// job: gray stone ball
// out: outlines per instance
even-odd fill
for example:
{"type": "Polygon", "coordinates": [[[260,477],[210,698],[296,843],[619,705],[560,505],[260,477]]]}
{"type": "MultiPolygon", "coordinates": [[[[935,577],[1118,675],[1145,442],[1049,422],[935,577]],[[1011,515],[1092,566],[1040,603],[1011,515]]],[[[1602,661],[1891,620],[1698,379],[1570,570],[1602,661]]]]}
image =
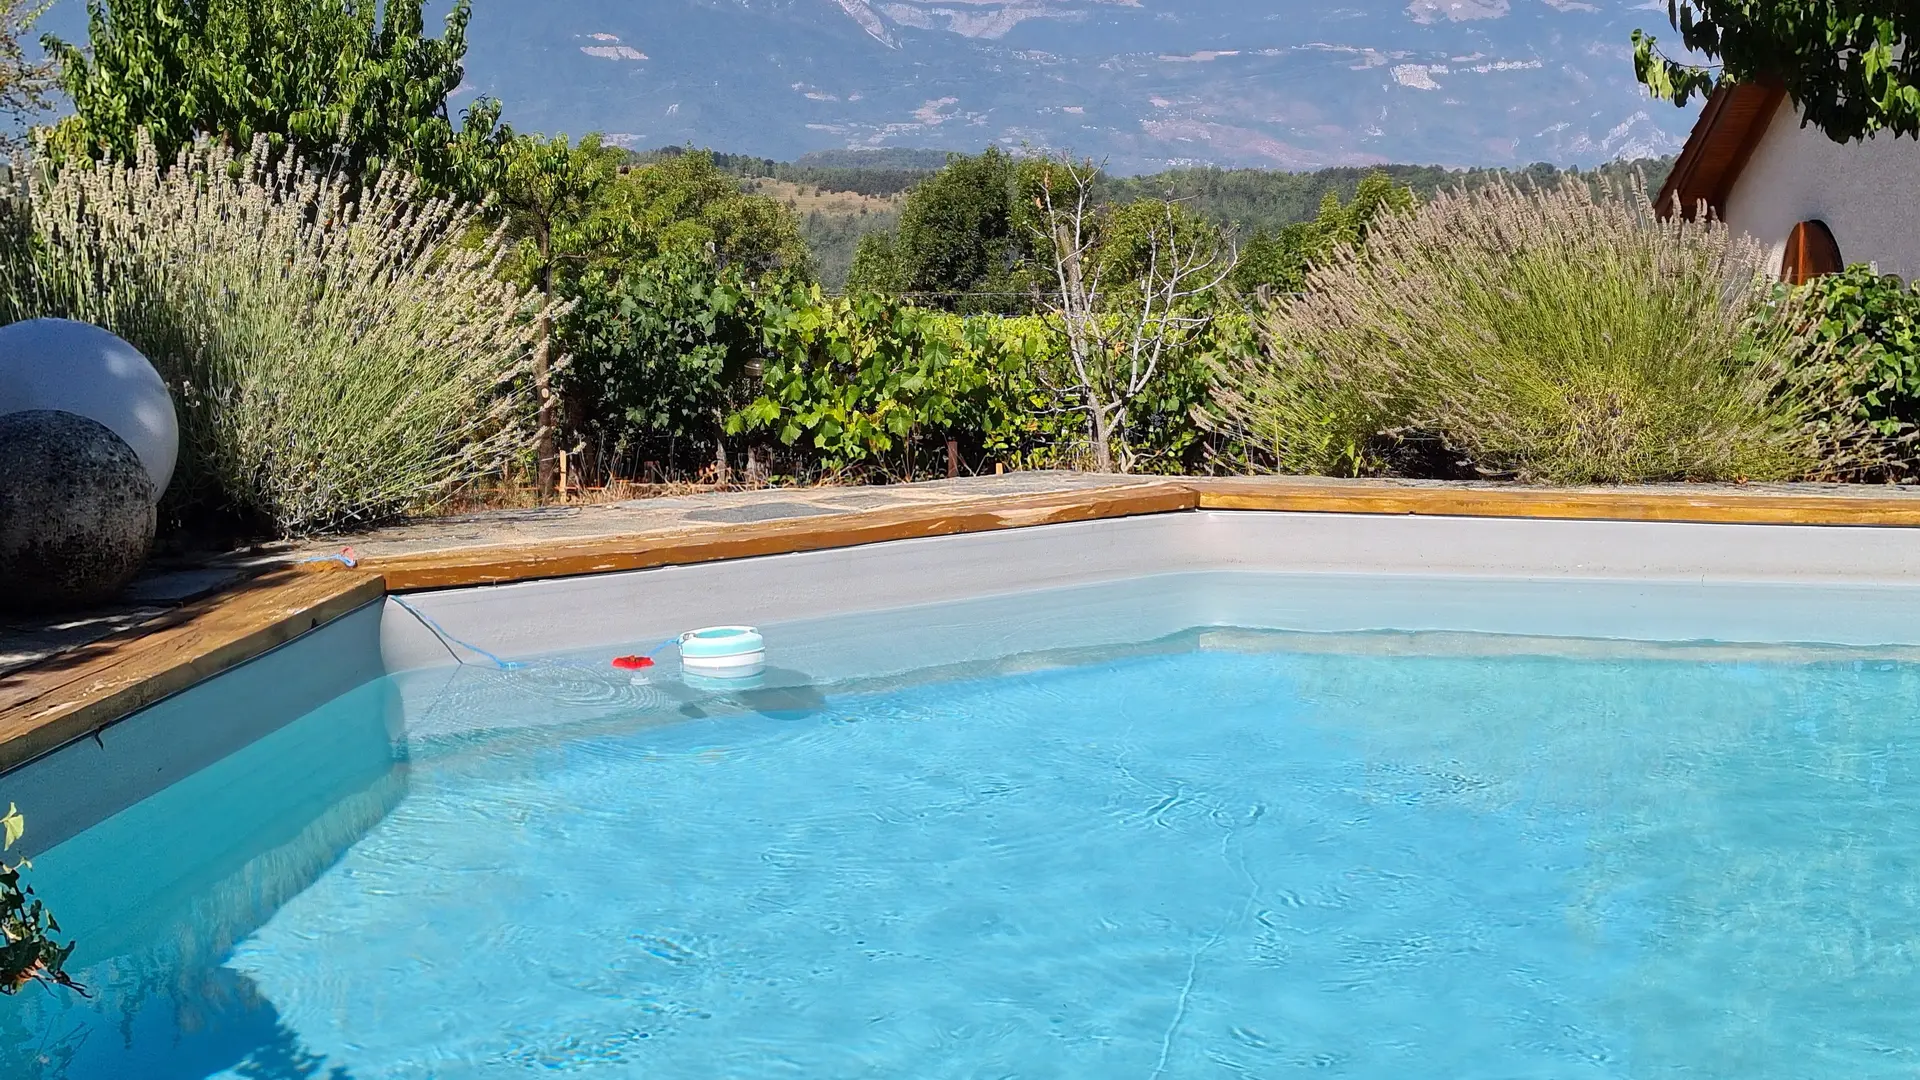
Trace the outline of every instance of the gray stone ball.
{"type": "Polygon", "coordinates": [[[33,410],[0,415],[0,607],[22,611],[72,610],[104,602],[120,592],[140,569],[148,553],[156,527],[154,480],[132,448],[104,424],[74,413],[56,410],[33,410]]]}
{"type": "Polygon", "coordinates": [[[0,414],[32,410],[59,410],[79,414],[104,424],[136,452],[154,480],[156,502],[167,486],[179,455],[178,419],[168,388],[152,364],[132,345],[101,327],[67,319],[37,318],[0,327],[0,414]]]}

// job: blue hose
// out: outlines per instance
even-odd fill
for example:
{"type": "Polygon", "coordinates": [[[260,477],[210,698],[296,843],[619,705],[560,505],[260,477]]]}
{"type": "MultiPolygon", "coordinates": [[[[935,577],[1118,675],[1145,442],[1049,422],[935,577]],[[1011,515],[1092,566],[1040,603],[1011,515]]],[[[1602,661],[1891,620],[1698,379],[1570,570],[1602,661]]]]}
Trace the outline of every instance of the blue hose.
{"type": "MultiPolygon", "coordinates": [[[[484,658],[501,670],[513,670],[529,666],[523,662],[503,660],[492,653],[452,635],[431,618],[397,596],[388,597],[411,614],[445,642],[460,646],[484,658]]],[[[460,659],[456,653],[456,660],[460,659]]]]}

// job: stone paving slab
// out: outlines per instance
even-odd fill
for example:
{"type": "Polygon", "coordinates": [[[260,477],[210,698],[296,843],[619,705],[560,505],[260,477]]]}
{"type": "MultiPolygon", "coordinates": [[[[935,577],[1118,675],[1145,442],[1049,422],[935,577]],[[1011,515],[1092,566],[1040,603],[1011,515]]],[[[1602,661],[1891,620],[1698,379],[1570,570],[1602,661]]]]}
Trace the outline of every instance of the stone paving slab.
{"type": "Polygon", "coordinates": [[[253,575],[254,570],[238,564],[196,568],[151,570],[139,577],[115,603],[93,611],[49,616],[19,615],[0,617],[0,676],[130,629],[186,603],[231,586],[253,575]]]}
{"type": "Polygon", "coordinates": [[[349,546],[362,557],[387,557],[514,544],[537,545],[632,533],[693,531],[713,527],[958,502],[986,497],[1042,494],[1150,482],[1147,478],[1066,472],[1023,472],[877,487],[772,488],[644,498],[620,502],[492,511],[407,522],[374,531],[300,544],[272,545],[250,553],[208,553],[201,561],[151,567],[115,602],[93,611],[46,616],[0,615],[0,678],[130,630],[180,606],[274,568],[336,553],[349,546]]]}
{"type": "Polygon", "coordinates": [[[502,545],[570,541],[627,534],[700,530],[718,524],[744,524],[878,510],[936,506],[991,497],[1037,495],[1163,482],[1167,478],[1056,471],[1036,471],[872,487],[773,488],[658,497],[609,503],[495,511],[418,521],[308,544],[289,554],[294,559],[328,555],[350,546],[360,556],[379,558],[502,545]]]}

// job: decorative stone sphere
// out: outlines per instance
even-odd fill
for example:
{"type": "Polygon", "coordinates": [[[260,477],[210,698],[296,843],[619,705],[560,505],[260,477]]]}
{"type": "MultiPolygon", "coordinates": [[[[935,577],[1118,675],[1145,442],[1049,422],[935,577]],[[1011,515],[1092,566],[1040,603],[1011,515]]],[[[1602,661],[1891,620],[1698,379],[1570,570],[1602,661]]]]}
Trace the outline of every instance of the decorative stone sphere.
{"type": "Polygon", "coordinates": [[[132,448],[152,478],[155,502],[165,490],[176,465],[179,439],[177,417],[170,394],[156,370],[132,345],[102,328],[73,320],[40,318],[0,327],[0,414],[31,410],[60,410],[88,417],[107,427],[132,448]]]}
{"type": "Polygon", "coordinates": [[[78,414],[54,410],[32,410],[0,416],[0,540],[0,606],[18,610],[67,610],[99,603],[119,593],[138,571],[147,555],[156,527],[154,483],[136,453],[107,426],[78,414]]]}

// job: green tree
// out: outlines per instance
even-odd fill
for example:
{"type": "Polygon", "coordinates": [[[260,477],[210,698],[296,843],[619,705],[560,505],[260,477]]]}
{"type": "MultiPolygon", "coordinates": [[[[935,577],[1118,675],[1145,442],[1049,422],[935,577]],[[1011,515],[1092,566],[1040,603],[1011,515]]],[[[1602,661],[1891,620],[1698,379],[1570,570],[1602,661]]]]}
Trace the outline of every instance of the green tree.
{"type": "Polygon", "coordinates": [[[1310,222],[1287,226],[1276,233],[1256,234],[1233,271],[1232,282],[1241,292],[1251,295],[1262,292],[1297,293],[1304,290],[1309,269],[1339,247],[1361,244],[1380,216],[1408,212],[1418,203],[1412,189],[1395,182],[1389,173],[1376,169],[1360,179],[1352,199],[1343,205],[1336,193],[1329,191],[1323,196],[1317,216],[1310,222]]]}
{"type": "Polygon", "coordinates": [[[242,148],[264,133],[275,147],[289,146],[311,163],[357,176],[391,163],[432,178],[442,173],[455,135],[445,101],[462,80],[470,0],[456,0],[438,39],[424,34],[423,0],[389,0],[382,6],[366,0],[89,0],[89,41],[85,48],[48,36],[42,41],[59,66],[59,83],[73,101],[75,113],[55,126],[51,142],[54,151],[132,160],[137,132],[145,129],[165,161],[200,134],[219,136],[242,148]]]}
{"type": "MultiPolygon", "coordinates": [[[[50,60],[34,58],[28,55],[23,42],[39,18],[52,6],[53,0],[0,0],[0,120],[10,125],[21,125],[50,106],[49,93],[54,87],[54,65],[50,60]]],[[[20,149],[19,140],[11,134],[0,133],[0,152],[10,157],[20,149]]]]}
{"type": "Polygon", "coordinates": [[[1167,372],[1197,344],[1213,321],[1215,291],[1232,272],[1234,253],[1219,230],[1176,201],[1144,199],[1118,206],[1103,205],[1099,198],[1100,172],[1094,164],[1063,156],[1033,162],[1034,213],[1029,224],[1036,246],[1044,245],[1048,291],[1043,301],[1049,320],[1066,345],[1069,365],[1061,390],[1086,417],[1088,439],[1096,470],[1130,472],[1140,463],[1139,446],[1130,432],[1136,402],[1162,385],[1167,372]]]}
{"type": "Polygon", "coordinates": [[[848,274],[845,291],[850,295],[868,294],[886,296],[896,295],[906,290],[905,280],[894,231],[883,230],[864,235],[857,245],[848,274]]]}
{"type": "MultiPolygon", "coordinates": [[[[1416,206],[1417,200],[1410,188],[1395,183],[1387,173],[1377,170],[1367,173],[1358,185],[1354,197],[1343,207],[1337,207],[1338,220],[1336,242],[1355,244],[1364,242],[1375,221],[1384,215],[1406,213],[1416,206]]],[[[1323,206],[1323,214],[1330,213],[1323,206]]]]}
{"type": "Polygon", "coordinates": [[[576,304],[558,329],[558,341],[571,361],[562,379],[570,419],[600,447],[615,450],[664,441],[671,457],[706,442],[722,475],[727,468],[723,423],[749,362],[756,358],[760,334],[755,294],[806,283],[810,274],[808,253],[794,215],[774,199],[748,193],[705,152],[658,156],[642,166],[619,169],[614,151],[593,150],[594,181],[570,207],[556,211],[553,287],[576,304]]]}
{"type": "Polygon", "coordinates": [[[580,403],[586,422],[598,429],[601,445],[620,450],[642,443],[664,444],[670,459],[677,448],[712,443],[717,461],[724,459],[723,427],[747,363],[758,353],[760,326],[752,292],[736,267],[721,267],[695,250],[679,249],[622,266],[590,268],[577,284],[577,303],[560,328],[572,360],[562,377],[572,399],[580,403]]]}
{"type": "MultiPolygon", "coordinates": [[[[564,134],[551,138],[517,136],[504,145],[497,171],[498,184],[487,206],[517,244],[510,273],[537,289],[550,302],[566,279],[617,259],[632,243],[633,225],[630,216],[617,212],[612,195],[622,152],[601,145],[597,136],[587,136],[574,146],[564,134]]],[[[536,437],[536,481],[542,496],[554,492],[558,478],[558,399],[552,376],[553,327],[543,310],[537,328],[531,368],[538,410],[536,437]]]]}
{"type": "Polygon", "coordinates": [[[1155,260],[1165,260],[1172,251],[1194,249],[1225,255],[1229,239],[1220,227],[1195,213],[1182,202],[1145,198],[1122,204],[1103,207],[1098,222],[1098,242],[1092,258],[1106,286],[1102,303],[1110,311],[1132,312],[1138,304],[1138,292],[1166,268],[1153,266],[1155,260]]]}
{"type": "Polygon", "coordinates": [[[1920,138],[1920,51],[1910,47],[1920,36],[1920,6],[1909,0],[1668,0],[1669,19],[1686,48],[1719,61],[1718,69],[1668,57],[1657,46],[1657,38],[1639,29],[1633,32],[1636,75],[1652,94],[1681,105],[1727,81],[1780,80],[1806,120],[1840,143],[1883,130],[1920,138]]]}
{"type": "Polygon", "coordinates": [[[1231,281],[1235,288],[1247,295],[1256,295],[1265,290],[1269,292],[1294,293],[1303,288],[1315,239],[1311,223],[1293,223],[1275,231],[1257,230],[1242,248],[1231,281]]]}
{"type": "Polygon", "coordinates": [[[1020,271],[1032,252],[1030,230],[1023,226],[1019,171],[1013,157],[991,147],[979,156],[953,155],[943,169],[924,180],[908,194],[897,231],[891,241],[893,264],[877,261],[880,249],[874,247],[861,277],[850,279],[849,290],[896,286],[887,290],[919,294],[932,306],[963,312],[1020,310],[1027,285],[1020,271]],[[868,278],[864,272],[885,267],[890,269],[882,278],[868,278]]]}
{"type": "Polygon", "coordinates": [[[711,152],[682,153],[626,170],[614,193],[619,210],[631,220],[637,237],[649,252],[692,250],[708,252],[718,268],[737,270],[743,279],[756,281],[772,277],[803,280],[810,272],[810,261],[797,219],[784,205],[769,197],[742,192],[738,180],[717,168],[711,152]]]}

